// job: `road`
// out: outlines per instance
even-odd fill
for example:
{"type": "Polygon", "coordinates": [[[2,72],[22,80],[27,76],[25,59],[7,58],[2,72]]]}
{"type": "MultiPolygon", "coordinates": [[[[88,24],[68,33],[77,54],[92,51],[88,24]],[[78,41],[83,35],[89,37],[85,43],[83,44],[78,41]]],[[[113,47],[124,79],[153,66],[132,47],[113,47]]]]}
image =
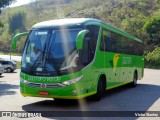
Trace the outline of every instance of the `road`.
{"type": "MultiPolygon", "coordinates": [[[[138,82],[139,85],[135,88],[131,88],[127,86],[122,87],[106,92],[106,95],[101,101],[97,102],[90,100],[71,101],[68,101],[56,102],[52,99],[48,98],[24,97],[21,96],[19,89],[19,74],[20,70],[17,70],[13,73],[4,73],[0,78],[0,111],[54,111],[79,111],[81,110],[86,111],[84,110],[93,111],[159,111],[160,109],[160,70],[157,70],[145,69],[145,74],[143,79],[139,81],[138,82]]],[[[90,118],[80,118],[78,119],[93,120],[97,120],[100,118],[94,117],[90,118]]],[[[66,118],[59,117],[61,118],[54,118],[59,120],[63,119],[67,120],[66,119],[70,120],[71,119],[75,119],[74,117],[70,118],[66,117],[66,118]]],[[[140,117],[137,117],[133,118],[128,118],[132,120],[136,119],[141,120],[148,118],[146,118],[140,117]]],[[[45,117],[40,119],[54,119],[49,117],[45,117]]],[[[40,118],[29,118],[31,119],[35,119],[39,120],[40,118]]],[[[108,119],[112,119],[113,120],[117,118],[106,118],[108,119]]],[[[101,117],[101,119],[106,119],[105,117],[101,117]]],[[[125,118],[118,118],[116,119],[121,119],[123,120],[125,118]]],[[[15,120],[18,118],[14,118],[15,120]]],[[[147,119],[149,120],[151,119],[149,118],[147,119]]]]}

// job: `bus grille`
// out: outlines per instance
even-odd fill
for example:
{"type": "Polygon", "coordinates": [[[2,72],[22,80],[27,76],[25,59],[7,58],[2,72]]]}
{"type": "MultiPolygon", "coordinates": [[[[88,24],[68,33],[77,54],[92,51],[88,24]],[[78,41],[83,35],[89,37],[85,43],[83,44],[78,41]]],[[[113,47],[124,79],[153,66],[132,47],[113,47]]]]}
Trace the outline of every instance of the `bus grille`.
{"type": "Polygon", "coordinates": [[[60,83],[55,84],[51,84],[37,83],[33,83],[29,82],[25,85],[31,86],[30,87],[43,88],[57,88],[65,86],[66,85],[64,85],[60,83]]]}

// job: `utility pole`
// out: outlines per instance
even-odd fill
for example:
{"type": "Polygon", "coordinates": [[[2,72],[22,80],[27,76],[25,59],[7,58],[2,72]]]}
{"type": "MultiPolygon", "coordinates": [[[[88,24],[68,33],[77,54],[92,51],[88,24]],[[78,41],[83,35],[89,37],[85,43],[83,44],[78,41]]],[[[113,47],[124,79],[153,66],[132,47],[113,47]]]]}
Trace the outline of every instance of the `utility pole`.
{"type": "Polygon", "coordinates": [[[10,52],[10,61],[11,59],[11,50],[10,52]]]}

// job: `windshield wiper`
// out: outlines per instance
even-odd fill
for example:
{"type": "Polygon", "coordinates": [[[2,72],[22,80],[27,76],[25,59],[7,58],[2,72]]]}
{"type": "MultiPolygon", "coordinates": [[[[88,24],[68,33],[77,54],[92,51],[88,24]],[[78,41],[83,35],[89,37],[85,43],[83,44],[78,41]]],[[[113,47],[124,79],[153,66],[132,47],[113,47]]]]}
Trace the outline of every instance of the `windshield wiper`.
{"type": "Polygon", "coordinates": [[[38,56],[34,62],[30,69],[30,73],[32,73],[35,69],[35,68],[41,59],[41,62],[44,54],[44,52],[43,51],[39,51],[39,55],[38,56]]]}
{"type": "Polygon", "coordinates": [[[45,44],[44,50],[42,56],[42,63],[45,65],[43,67],[45,71],[46,65],[46,61],[47,59],[46,54],[47,50],[46,47],[47,49],[47,44],[45,44]]]}
{"type": "Polygon", "coordinates": [[[34,71],[36,67],[40,60],[41,65],[40,63],[41,68],[44,68],[45,70],[46,62],[46,52],[47,48],[46,50],[47,46],[45,43],[44,50],[43,51],[39,51],[39,54],[37,58],[34,63],[30,69],[31,73],[32,72],[34,71]]]}

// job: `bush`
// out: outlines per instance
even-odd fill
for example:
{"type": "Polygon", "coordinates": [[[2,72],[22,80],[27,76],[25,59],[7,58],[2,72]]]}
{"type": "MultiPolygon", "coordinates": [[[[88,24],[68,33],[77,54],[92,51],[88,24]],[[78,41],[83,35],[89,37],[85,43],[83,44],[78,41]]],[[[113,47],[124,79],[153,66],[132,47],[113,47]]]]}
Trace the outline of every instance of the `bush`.
{"type": "Polygon", "coordinates": [[[146,53],[145,58],[146,63],[146,67],[153,67],[160,68],[160,47],[155,47],[155,49],[151,52],[146,53]]]}

